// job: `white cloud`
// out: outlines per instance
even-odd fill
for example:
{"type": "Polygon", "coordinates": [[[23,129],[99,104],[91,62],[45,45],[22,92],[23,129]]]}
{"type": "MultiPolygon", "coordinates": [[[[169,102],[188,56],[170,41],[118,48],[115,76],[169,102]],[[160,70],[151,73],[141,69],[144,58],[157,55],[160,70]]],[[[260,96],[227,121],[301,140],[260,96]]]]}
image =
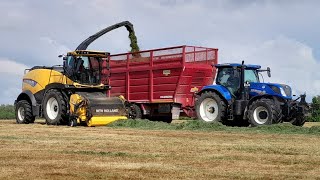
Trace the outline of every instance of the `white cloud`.
{"type": "Polygon", "coordinates": [[[4,73],[12,75],[22,75],[25,69],[27,69],[27,66],[23,64],[15,62],[15,61],[4,58],[0,58],[0,73],[4,73]]]}
{"type": "Polygon", "coordinates": [[[23,73],[24,75],[24,70],[28,68],[26,65],[10,60],[6,58],[0,58],[0,81],[1,83],[0,88],[2,89],[0,92],[0,98],[1,96],[0,104],[13,104],[14,100],[16,99],[18,95],[21,91],[22,79],[23,73]]]}
{"type": "Polygon", "coordinates": [[[314,96],[320,93],[320,86],[319,81],[320,77],[320,73],[319,69],[320,65],[319,61],[316,60],[313,54],[312,48],[306,45],[295,40],[291,39],[282,36],[271,40],[269,40],[263,43],[259,46],[253,48],[252,52],[248,51],[247,62],[256,64],[260,64],[265,67],[270,66],[272,70],[272,78],[269,80],[279,83],[283,83],[291,85],[295,92],[301,94],[306,92],[309,100],[314,96]]]}

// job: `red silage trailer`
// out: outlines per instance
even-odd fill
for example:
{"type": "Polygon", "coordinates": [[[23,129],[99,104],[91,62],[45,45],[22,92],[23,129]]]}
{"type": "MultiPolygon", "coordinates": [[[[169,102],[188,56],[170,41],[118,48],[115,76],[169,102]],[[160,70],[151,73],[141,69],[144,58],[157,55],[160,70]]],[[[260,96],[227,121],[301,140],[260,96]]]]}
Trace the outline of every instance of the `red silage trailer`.
{"type": "Polygon", "coordinates": [[[181,113],[190,117],[195,117],[194,107],[195,101],[195,93],[206,85],[212,84],[216,70],[211,66],[217,63],[218,59],[218,49],[192,46],[178,46],[174,47],[149,50],[132,53],[116,54],[109,57],[110,70],[104,71],[111,89],[107,94],[112,97],[121,95],[125,97],[129,102],[134,104],[134,109],[137,118],[143,117],[154,120],[160,120],[170,122],[174,119],[178,119],[181,113]]]}

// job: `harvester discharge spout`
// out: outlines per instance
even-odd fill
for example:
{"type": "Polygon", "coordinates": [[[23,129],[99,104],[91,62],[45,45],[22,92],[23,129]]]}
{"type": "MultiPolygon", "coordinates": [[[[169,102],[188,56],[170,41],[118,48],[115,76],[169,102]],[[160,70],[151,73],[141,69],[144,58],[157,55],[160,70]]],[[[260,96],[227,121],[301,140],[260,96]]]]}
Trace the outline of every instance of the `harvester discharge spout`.
{"type": "Polygon", "coordinates": [[[76,49],[77,50],[86,50],[89,45],[94,41],[105,34],[120,27],[125,26],[125,27],[129,33],[129,37],[130,41],[131,52],[136,52],[140,50],[138,45],[137,42],[137,37],[136,37],[134,29],[133,24],[128,21],[124,21],[119,23],[118,23],[103,29],[95,34],[93,35],[92,35],[82,42],[76,49]]]}

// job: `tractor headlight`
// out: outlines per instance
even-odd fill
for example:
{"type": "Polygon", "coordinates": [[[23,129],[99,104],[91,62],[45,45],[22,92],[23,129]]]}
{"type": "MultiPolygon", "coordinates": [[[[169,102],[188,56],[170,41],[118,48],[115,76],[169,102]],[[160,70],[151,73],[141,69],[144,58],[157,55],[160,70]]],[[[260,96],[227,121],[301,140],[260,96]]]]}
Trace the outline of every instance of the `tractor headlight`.
{"type": "Polygon", "coordinates": [[[287,96],[283,88],[282,87],[278,87],[280,88],[281,95],[283,96],[287,96]]]}
{"type": "Polygon", "coordinates": [[[271,86],[271,88],[275,93],[280,94],[281,94],[281,91],[279,87],[275,86],[271,86]]]}
{"type": "Polygon", "coordinates": [[[278,94],[283,96],[287,96],[283,88],[282,87],[274,86],[270,86],[273,91],[278,94]]]}

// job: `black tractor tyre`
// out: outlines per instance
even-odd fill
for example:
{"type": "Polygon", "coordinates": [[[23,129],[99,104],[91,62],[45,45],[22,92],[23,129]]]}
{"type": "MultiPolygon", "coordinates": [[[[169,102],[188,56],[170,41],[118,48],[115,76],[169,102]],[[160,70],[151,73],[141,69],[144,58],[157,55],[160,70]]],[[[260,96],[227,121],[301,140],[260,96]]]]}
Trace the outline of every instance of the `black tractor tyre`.
{"type": "Polygon", "coordinates": [[[266,99],[262,98],[255,101],[249,106],[248,115],[249,121],[251,125],[252,126],[269,125],[279,123],[279,122],[281,118],[281,111],[280,106],[277,105],[274,101],[270,99],[266,99]]]}
{"type": "Polygon", "coordinates": [[[69,126],[71,127],[75,127],[79,124],[77,124],[77,119],[75,118],[70,118],[69,122],[68,123],[69,126]]]}
{"type": "Polygon", "coordinates": [[[43,101],[43,114],[46,120],[46,123],[49,125],[59,125],[66,121],[64,120],[67,119],[67,103],[63,96],[61,92],[55,89],[52,89],[47,92],[43,101]]]}
{"type": "Polygon", "coordinates": [[[35,116],[31,116],[33,117],[29,120],[29,123],[34,123],[35,121],[35,116]]]}
{"type": "Polygon", "coordinates": [[[224,100],[217,94],[214,92],[208,91],[203,93],[202,93],[200,97],[196,102],[196,114],[198,119],[203,121],[212,123],[213,122],[219,122],[223,123],[225,121],[227,113],[227,106],[224,100]]]}
{"type": "Polygon", "coordinates": [[[304,125],[306,121],[306,117],[302,115],[300,115],[296,117],[290,121],[291,124],[297,126],[303,126],[304,125]]]}
{"type": "Polygon", "coordinates": [[[15,107],[15,111],[16,123],[19,124],[26,124],[33,123],[35,118],[32,114],[32,107],[30,103],[26,100],[22,100],[18,102],[15,107]]]}
{"type": "Polygon", "coordinates": [[[141,119],[142,117],[142,111],[140,107],[136,104],[131,104],[128,108],[128,118],[133,119],[141,119]]]}
{"type": "Polygon", "coordinates": [[[170,114],[171,115],[166,115],[156,116],[152,116],[148,118],[150,121],[156,121],[168,123],[171,123],[173,119],[172,120],[172,115],[170,114]]]}

